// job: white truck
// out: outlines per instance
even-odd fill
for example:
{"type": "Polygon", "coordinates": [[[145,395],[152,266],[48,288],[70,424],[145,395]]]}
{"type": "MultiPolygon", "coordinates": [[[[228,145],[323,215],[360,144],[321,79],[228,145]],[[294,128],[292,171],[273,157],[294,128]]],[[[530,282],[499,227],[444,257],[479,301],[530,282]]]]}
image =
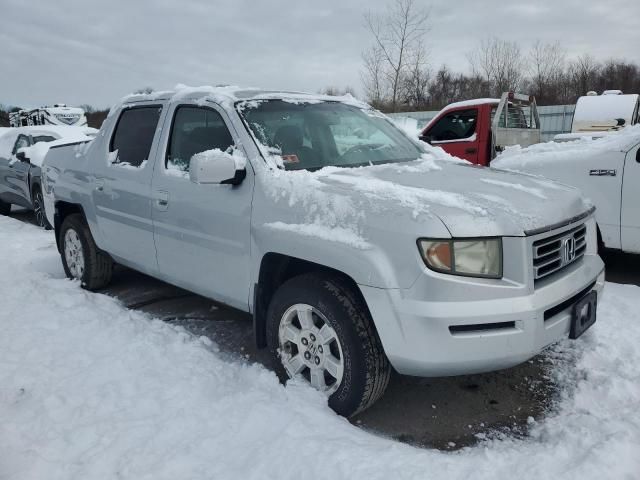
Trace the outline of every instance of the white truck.
{"type": "Polygon", "coordinates": [[[528,360],[550,344],[564,338],[577,338],[596,321],[596,302],[604,286],[604,266],[597,254],[594,213],[576,189],[523,175],[476,168],[406,136],[383,115],[352,98],[226,87],[179,88],[175,91],[129,96],[112,109],[94,140],[50,148],[44,160],[43,173],[46,195],[53,197],[53,224],[65,274],[92,290],[109,284],[114,261],[252,314],[257,346],[269,348],[288,375],[306,381],[329,397],[329,406],[348,417],[372,405],[385,391],[392,365],[399,373],[422,376],[469,374],[506,368],[528,360]]]}
{"type": "Polygon", "coordinates": [[[33,109],[23,109],[16,112],[10,113],[9,118],[11,127],[52,125],[71,126],[75,126],[82,127],[87,126],[87,120],[83,109],[76,107],[69,107],[64,104],[56,104],[53,106],[44,107],[33,109]]]}
{"type": "Polygon", "coordinates": [[[493,168],[510,170],[538,175],[577,187],[595,204],[598,228],[599,246],[603,248],[619,250],[630,253],[640,253],[640,207],[637,196],[640,185],[640,125],[635,125],[595,138],[591,135],[561,143],[552,142],[535,145],[525,148],[513,147],[508,149],[491,164],[493,168]]]}

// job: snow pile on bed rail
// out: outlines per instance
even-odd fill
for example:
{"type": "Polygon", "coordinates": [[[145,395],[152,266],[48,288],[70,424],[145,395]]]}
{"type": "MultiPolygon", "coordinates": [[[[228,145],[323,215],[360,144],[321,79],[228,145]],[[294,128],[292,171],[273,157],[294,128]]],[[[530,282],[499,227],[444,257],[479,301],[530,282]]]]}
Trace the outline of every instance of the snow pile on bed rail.
{"type": "Polygon", "coordinates": [[[529,165],[540,165],[546,163],[552,164],[565,159],[573,159],[597,155],[607,152],[616,151],[625,151],[640,143],[640,125],[626,127],[619,131],[595,138],[588,134],[574,141],[566,142],[549,142],[537,144],[525,148],[518,146],[507,147],[504,152],[491,162],[491,167],[509,170],[526,170],[529,165]]]}
{"type": "Polygon", "coordinates": [[[640,323],[638,319],[640,288],[608,284],[596,325],[577,342],[566,342],[556,349],[556,375],[565,385],[557,413],[533,426],[532,438],[493,440],[453,453],[418,449],[364,432],[330,411],[321,395],[296,382],[283,387],[273,373],[260,366],[223,359],[209,340],[195,337],[181,329],[124,308],[113,298],[83,291],[78,284],[64,279],[52,233],[0,216],[0,291],[2,295],[0,322],[0,478],[27,480],[113,479],[315,479],[507,479],[573,478],[577,479],[636,478],[640,469],[640,369],[640,323]]]}

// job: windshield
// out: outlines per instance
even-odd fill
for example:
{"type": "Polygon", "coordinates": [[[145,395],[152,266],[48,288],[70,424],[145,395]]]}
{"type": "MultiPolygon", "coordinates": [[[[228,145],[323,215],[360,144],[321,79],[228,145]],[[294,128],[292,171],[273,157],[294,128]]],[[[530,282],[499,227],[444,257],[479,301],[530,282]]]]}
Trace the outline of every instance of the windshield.
{"type": "Polygon", "coordinates": [[[314,170],[329,166],[348,167],[415,160],[420,157],[423,152],[400,131],[384,118],[374,113],[338,102],[293,103],[281,100],[266,100],[240,103],[238,109],[257,140],[264,145],[272,148],[282,157],[285,168],[289,170],[303,169],[314,170]]]}

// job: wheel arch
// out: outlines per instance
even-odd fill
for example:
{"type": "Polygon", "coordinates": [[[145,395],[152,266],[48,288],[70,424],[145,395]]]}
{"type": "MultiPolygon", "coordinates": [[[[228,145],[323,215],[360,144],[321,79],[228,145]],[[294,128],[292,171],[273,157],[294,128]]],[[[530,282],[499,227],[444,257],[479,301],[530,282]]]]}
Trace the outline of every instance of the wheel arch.
{"type": "Polygon", "coordinates": [[[371,315],[368,306],[358,285],[352,277],[344,272],[331,267],[296,257],[274,252],[268,252],[262,257],[257,281],[253,289],[253,323],[256,345],[260,348],[266,347],[266,315],[270,302],[278,288],[289,279],[306,273],[315,273],[341,279],[358,297],[367,310],[367,314],[371,315]]]}
{"type": "Polygon", "coordinates": [[[59,253],[61,250],[60,239],[59,237],[60,229],[66,217],[72,214],[81,214],[86,221],[87,219],[84,210],[81,205],[63,201],[55,201],[54,224],[54,230],[56,239],[56,243],[59,253]]]}

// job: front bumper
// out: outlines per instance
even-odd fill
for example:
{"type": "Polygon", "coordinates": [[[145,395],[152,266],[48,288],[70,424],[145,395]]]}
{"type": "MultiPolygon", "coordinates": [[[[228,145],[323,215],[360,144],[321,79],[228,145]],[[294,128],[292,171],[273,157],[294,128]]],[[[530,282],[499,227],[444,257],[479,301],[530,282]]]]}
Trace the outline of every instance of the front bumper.
{"type": "Polygon", "coordinates": [[[604,285],[604,264],[596,254],[586,254],[578,265],[566,270],[559,278],[522,295],[484,300],[475,299],[471,287],[468,301],[431,301],[417,300],[410,290],[372,288],[360,285],[361,290],[369,307],[386,353],[391,363],[399,373],[420,376],[444,376],[477,373],[507,368],[528,360],[547,346],[569,335],[572,300],[594,289],[600,299],[604,285]]]}

